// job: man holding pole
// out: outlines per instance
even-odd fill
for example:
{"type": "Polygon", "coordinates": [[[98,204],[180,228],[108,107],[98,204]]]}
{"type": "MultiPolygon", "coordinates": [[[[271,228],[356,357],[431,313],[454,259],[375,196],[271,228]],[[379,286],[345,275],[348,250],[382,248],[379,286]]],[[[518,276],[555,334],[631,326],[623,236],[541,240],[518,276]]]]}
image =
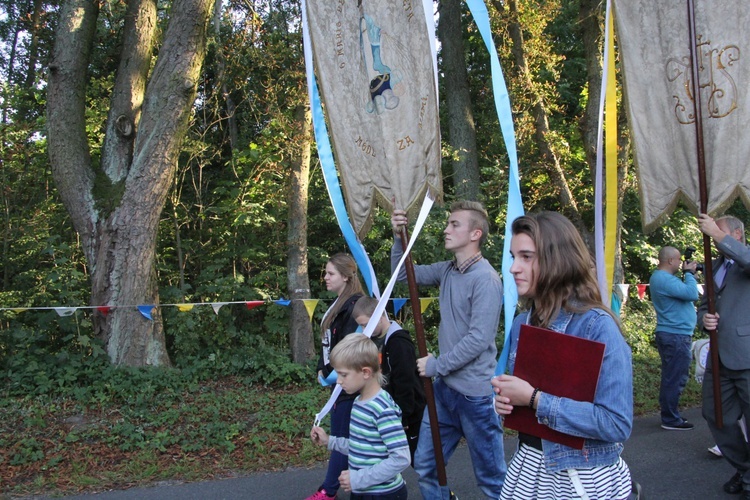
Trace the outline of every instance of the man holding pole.
{"type": "MultiPolygon", "coordinates": [[[[417,285],[438,286],[441,317],[438,335],[440,354],[437,358],[431,353],[417,360],[417,366],[421,377],[435,377],[433,387],[443,454],[446,463],[463,436],[467,441],[478,486],[488,498],[499,498],[507,468],[504,457],[502,426],[493,406],[493,393],[490,383],[496,364],[497,351],[495,342],[502,303],[502,281],[490,263],[482,256],[481,247],[487,239],[489,227],[487,214],[480,202],[460,201],[451,205],[449,218],[445,231],[445,248],[454,255],[454,260],[414,266],[417,285]]],[[[439,485],[433,443],[430,432],[429,412],[424,413],[414,465],[423,499],[449,499],[452,495],[448,486],[439,485]]],[[[394,235],[391,257],[392,271],[396,267],[403,254],[401,231],[408,224],[404,210],[394,210],[391,219],[394,235]]],[[[403,269],[398,280],[406,281],[406,273],[403,269]]]]}
{"type": "Polygon", "coordinates": [[[703,213],[699,217],[699,225],[702,232],[712,238],[720,256],[713,263],[713,277],[715,284],[715,314],[708,313],[706,296],[698,308],[698,325],[709,331],[717,330],[719,362],[718,371],[712,364],[709,358],[703,380],[703,415],[723,455],[737,471],[723,487],[724,491],[731,494],[742,494],[743,499],[750,500],[750,448],[738,422],[743,415],[747,421],[750,417],[750,320],[746,310],[750,302],[750,248],[745,243],[744,224],[733,216],[724,216],[715,220],[703,213]],[[721,424],[716,422],[714,410],[713,376],[719,377],[721,404],[723,415],[721,424]]]}

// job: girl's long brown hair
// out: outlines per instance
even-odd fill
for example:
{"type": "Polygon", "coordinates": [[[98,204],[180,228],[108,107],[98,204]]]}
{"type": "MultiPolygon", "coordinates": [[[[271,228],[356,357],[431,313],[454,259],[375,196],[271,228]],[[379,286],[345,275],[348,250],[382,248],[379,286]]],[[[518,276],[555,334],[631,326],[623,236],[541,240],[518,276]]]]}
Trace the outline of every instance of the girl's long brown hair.
{"type": "Polygon", "coordinates": [[[344,289],[339,295],[334,307],[325,318],[321,325],[321,333],[323,336],[342,307],[348,300],[351,296],[356,294],[365,295],[358,275],[358,270],[356,262],[349,254],[341,253],[337,253],[328,259],[327,264],[331,263],[334,267],[344,278],[348,278],[344,289]]]}
{"type": "Polygon", "coordinates": [[[603,304],[590,254],[582,238],[571,222],[561,214],[546,211],[519,217],[512,224],[512,235],[525,234],[530,237],[535,244],[539,270],[536,278],[535,295],[531,301],[532,309],[530,323],[542,327],[548,327],[557,314],[562,309],[577,313],[587,311],[594,307],[604,309],[617,320],[609,309],[603,304]]]}

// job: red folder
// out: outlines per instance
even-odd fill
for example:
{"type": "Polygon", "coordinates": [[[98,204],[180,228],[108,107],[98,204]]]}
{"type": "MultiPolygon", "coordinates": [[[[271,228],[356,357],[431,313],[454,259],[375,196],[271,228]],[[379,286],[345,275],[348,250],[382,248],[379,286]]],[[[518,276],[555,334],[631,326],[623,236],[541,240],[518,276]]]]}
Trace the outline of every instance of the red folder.
{"type": "MultiPolygon", "coordinates": [[[[513,375],[525,380],[545,393],[576,400],[593,402],[604,355],[605,347],[603,343],[524,324],[521,327],[513,375]]],[[[581,450],[584,444],[584,438],[570,435],[554,430],[538,422],[535,411],[527,406],[516,406],[511,413],[504,418],[505,427],[581,450]]]]}

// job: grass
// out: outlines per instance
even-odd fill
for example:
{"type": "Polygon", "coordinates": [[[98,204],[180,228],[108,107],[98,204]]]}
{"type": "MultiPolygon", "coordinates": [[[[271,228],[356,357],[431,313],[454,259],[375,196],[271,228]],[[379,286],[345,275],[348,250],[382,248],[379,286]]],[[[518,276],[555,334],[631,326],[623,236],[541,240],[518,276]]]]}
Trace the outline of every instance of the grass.
{"type": "Polygon", "coordinates": [[[228,378],[202,383],[197,389],[152,405],[148,412],[134,412],[123,405],[82,406],[69,398],[52,400],[46,397],[5,399],[0,402],[0,479],[3,495],[67,494],[106,489],[121,489],[163,480],[193,481],[230,477],[257,471],[281,470],[289,465],[310,466],[328,457],[325,448],[314,447],[307,438],[313,415],[326,401],[326,392],[314,387],[290,389],[247,386],[241,379],[228,378]]]}

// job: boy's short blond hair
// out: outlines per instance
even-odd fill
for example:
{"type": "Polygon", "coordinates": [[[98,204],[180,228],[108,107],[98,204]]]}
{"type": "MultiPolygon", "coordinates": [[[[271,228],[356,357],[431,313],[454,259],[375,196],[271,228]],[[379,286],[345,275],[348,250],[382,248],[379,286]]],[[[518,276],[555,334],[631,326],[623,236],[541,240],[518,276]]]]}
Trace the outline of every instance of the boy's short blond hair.
{"type": "Polygon", "coordinates": [[[330,354],[330,359],[331,365],[335,368],[340,367],[361,372],[365,367],[371,369],[373,374],[377,376],[382,387],[383,383],[382,374],[380,369],[378,348],[372,340],[364,334],[358,333],[352,333],[345,336],[333,349],[330,354]]]}

